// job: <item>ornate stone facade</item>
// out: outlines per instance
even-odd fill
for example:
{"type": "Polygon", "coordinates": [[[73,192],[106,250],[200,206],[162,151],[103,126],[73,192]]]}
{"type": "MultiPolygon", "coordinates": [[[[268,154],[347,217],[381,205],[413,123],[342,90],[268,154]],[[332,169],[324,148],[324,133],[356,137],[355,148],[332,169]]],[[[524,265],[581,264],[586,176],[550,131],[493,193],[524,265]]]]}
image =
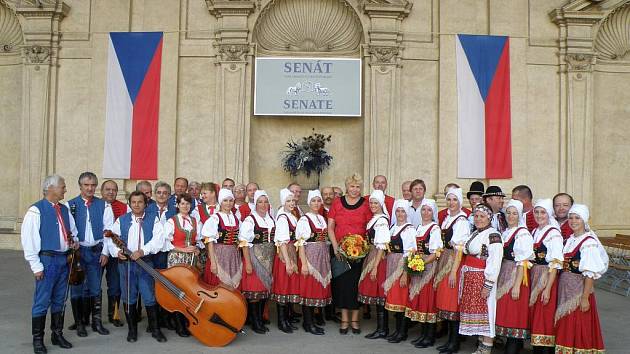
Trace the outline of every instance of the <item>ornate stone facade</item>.
{"type": "MultiPolygon", "coordinates": [[[[630,0],[517,0],[497,3],[474,0],[207,0],[128,2],[85,0],[0,0],[0,125],[0,137],[6,147],[0,151],[0,184],[7,187],[0,197],[0,228],[15,228],[28,205],[41,196],[39,185],[44,175],[54,172],[67,176],[69,197],[79,190],[73,181],[84,169],[102,173],[108,31],[164,31],[158,173],[167,182],[179,174],[202,181],[232,177],[239,181],[255,180],[265,187],[277,205],[276,192],[291,180],[280,169],[280,154],[287,140],[308,134],[313,127],[334,137],[329,149],[335,158],[332,169],[322,176],[322,184],[342,185],[345,176],[357,171],[363,174],[367,184],[376,173],[389,176],[389,193],[400,196],[399,186],[402,181],[421,176],[428,184],[428,193],[441,198],[442,185],[453,181],[467,188],[471,181],[457,178],[457,101],[454,35],[460,33],[510,35],[512,111],[513,179],[484,181],[500,185],[507,191],[519,183],[530,184],[537,199],[565,190],[592,207],[592,224],[603,234],[630,232],[629,209],[617,206],[630,204],[630,189],[625,178],[630,172],[630,130],[623,128],[630,116],[627,103],[630,99],[630,0]],[[350,57],[363,59],[363,116],[359,118],[257,117],[252,114],[254,57],[259,56],[305,56],[350,57]]],[[[123,190],[131,190],[136,181],[118,181],[123,190]]]]}

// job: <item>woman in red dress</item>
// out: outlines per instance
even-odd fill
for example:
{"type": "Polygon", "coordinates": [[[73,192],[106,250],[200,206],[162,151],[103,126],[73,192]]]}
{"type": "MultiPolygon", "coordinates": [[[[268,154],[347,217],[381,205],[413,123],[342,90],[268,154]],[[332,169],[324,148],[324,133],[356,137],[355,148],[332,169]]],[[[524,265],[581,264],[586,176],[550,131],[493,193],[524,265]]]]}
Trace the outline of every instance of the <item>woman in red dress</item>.
{"type": "Polygon", "coordinates": [[[390,238],[389,229],[389,220],[385,212],[385,196],[382,190],[374,190],[369,198],[369,205],[373,216],[367,225],[367,239],[370,246],[370,251],[363,264],[358,290],[359,294],[358,300],[362,303],[368,305],[376,305],[377,313],[377,327],[375,331],[365,336],[365,338],[372,339],[384,338],[388,336],[388,314],[384,307],[385,303],[385,294],[383,286],[385,280],[387,268],[387,263],[385,260],[385,251],[390,238]]]}
{"type": "Polygon", "coordinates": [[[434,345],[437,319],[436,294],[433,281],[436,271],[436,261],[443,246],[440,227],[436,222],[438,219],[436,202],[432,199],[424,198],[421,204],[421,223],[416,230],[416,241],[413,249],[413,253],[421,255],[425,264],[425,270],[419,275],[413,275],[410,280],[409,287],[409,300],[405,314],[410,320],[420,323],[420,336],[411,343],[417,348],[426,348],[434,345]]]}
{"type": "Polygon", "coordinates": [[[563,239],[554,216],[553,205],[551,199],[542,199],[535,204],[534,211],[535,219],[539,226],[533,232],[535,263],[531,270],[531,289],[529,304],[530,308],[531,342],[535,353],[552,353],[555,345],[555,328],[554,319],[557,302],[557,272],[562,269],[563,251],[563,239]]]}
{"type": "Polygon", "coordinates": [[[574,204],[569,212],[569,225],[574,233],[567,239],[564,249],[564,266],[558,282],[558,304],[555,316],[555,322],[557,327],[555,352],[561,354],[586,353],[604,353],[604,346],[594,292],[594,282],[606,272],[609,260],[607,255],[596,235],[588,226],[589,210],[585,205],[574,204]]]}
{"type": "Polygon", "coordinates": [[[296,237],[295,233],[297,224],[297,220],[292,212],[296,204],[296,200],[290,190],[285,188],[280,191],[280,197],[281,207],[276,216],[275,244],[279,251],[277,252],[274,260],[272,293],[270,298],[276,302],[278,321],[278,327],[282,332],[291,333],[296,329],[290,321],[288,305],[301,302],[300,291],[300,280],[296,249],[295,245],[296,237]]]}
{"type": "Polygon", "coordinates": [[[314,324],[313,319],[313,307],[322,308],[331,303],[331,289],[330,282],[332,277],[331,273],[329,252],[327,243],[328,237],[327,226],[323,216],[319,215],[319,211],[323,203],[320,192],[316,190],[310,190],[308,196],[307,201],[310,210],[298,220],[296,230],[297,245],[301,263],[300,293],[303,319],[303,327],[306,332],[317,335],[324,335],[324,329],[314,324]]]}
{"type": "Polygon", "coordinates": [[[436,305],[438,309],[438,317],[448,322],[448,339],[446,343],[436,348],[441,353],[448,353],[457,352],[459,348],[459,315],[458,294],[463,251],[464,246],[470,235],[470,227],[466,214],[461,210],[463,202],[463,193],[460,187],[447,190],[446,198],[448,214],[441,226],[444,249],[438,262],[434,284],[437,289],[436,305]]]}
{"type": "Polygon", "coordinates": [[[268,196],[264,190],[257,190],[254,194],[254,210],[242,221],[239,232],[239,243],[243,256],[243,273],[241,283],[241,290],[248,303],[248,312],[250,316],[250,324],[253,331],[262,335],[269,330],[263,322],[264,303],[269,296],[272,285],[272,269],[275,250],[274,239],[275,223],[269,212],[269,203],[268,196]]]}
{"type": "Polygon", "coordinates": [[[534,259],[533,248],[533,239],[527,228],[525,219],[523,215],[523,204],[517,200],[509,200],[505,211],[508,228],[502,233],[503,251],[503,259],[497,285],[496,336],[506,336],[505,354],[517,354],[523,344],[523,340],[529,337],[529,296],[530,290],[528,278],[530,261],[534,259]]]}
{"type": "Polygon", "coordinates": [[[386,295],[385,305],[385,309],[395,313],[396,325],[395,331],[391,335],[387,337],[388,343],[399,343],[407,339],[407,332],[409,321],[405,316],[405,312],[408,302],[408,284],[409,278],[404,266],[405,260],[404,256],[410,252],[415,247],[416,233],[415,229],[412,224],[407,222],[408,218],[409,202],[403,199],[399,199],[394,202],[393,209],[396,219],[396,224],[390,228],[390,238],[389,247],[390,253],[387,258],[387,275],[384,283],[384,287],[386,295]]]}
{"type": "MultiPolygon", "coordinates": [[[[362,196],[361,189],[363,181],[360,175],[354,174],[346,179],[345,183],[346,189],[346,195],[334,200],[328,214],[328,231],[335,256],[340,260],[342,256],[339,252],[338,247],[344,237],[353,234],[365,235],[367,222],[373,217],[367,202],[362,196]]],[[[347,334],[350,323],[354,334],[360,334],[359,310],[361,305],[358,300],[358,282],[361,274],[363,259],[349,262],[351,268],[333,280],[333,300],[335,307],[341,309],[340,334],[347,334]]]]}

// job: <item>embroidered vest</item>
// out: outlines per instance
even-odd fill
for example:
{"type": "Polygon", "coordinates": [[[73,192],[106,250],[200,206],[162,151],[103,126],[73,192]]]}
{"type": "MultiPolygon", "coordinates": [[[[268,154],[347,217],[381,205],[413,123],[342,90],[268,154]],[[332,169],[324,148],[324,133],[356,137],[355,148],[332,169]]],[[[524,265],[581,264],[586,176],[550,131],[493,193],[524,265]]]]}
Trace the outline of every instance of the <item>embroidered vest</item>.
{"type": "Polygon", "coordinates": [[[160,208],[157,204],[157,202],[152,203],[147,206],[144,212],[148,212],[154,214],[154,215],[159,217],[163,224],[164,221],[169,219],[176,215],[177,213],[176,207],[172,207],[170,202],[171,201],[167,202],[167,209],[166,209],[164,217],[163,218],[160,214],[160,208]]]}
{"type": "Polygon", "coordinates": [[[226,226],[221,214],[217,213],[217,216],[219,220],[218,231],[218,236],[217,243],[220,243],[228,245],[233,245],[238,244],[239,220],[234,215],[235,222],[235,226],[226,226]]]}
{"type": "MultiPolygon", "coordinates": [[[[145,211],[142,224],[142,232],[145,246],[152,238],[153,236],[153,231],[155,220],[157,216],[156,214],[147,212],[145,211]]],[[[120,217],[121,238],[128,246],[128,240],[129,230],[132,224],[132,213],[130,212],[120,217]]]]}
{"type": "Polygon", "coordinates": [[[103,217],[105,206],[105,202],[97,197],[92,198],[89,208],[86,208],[85,203],[81,196],[77,196],[68,202],[71,212],[75,220],[78,231],[78,237],[80,242],[85,241],[85,231],[88,218],[88,210],[89,212],[89,220],[94,240],[99,240],[103,239],[103,234],[104,228],[103,221],[103,217]]]}
{"type": "Polygon", "coordinates": [[[417,252],[422,254],[423,255],[430,255],[429,244],[430,238],[430,234],[433,229],[433,228],[437,226],[436,224],[432,224],[424,234],[420,237],[416,237],[416,244],[417,252]]]}
{"type": "Polygon", "coordinates": [[[460,218],[466,219],[467,218],[463,215],[459,215],[451,222],[448,228],[444,229],[441,231],[442,239],[443,244],[446,249],[453,249],[452,245],[450,243],[451,238],[452,240],[453,232],[453,228],[460,218]]]}
{"type": "Polygon", "coordinates": [[[514,261],[515,259],[514,255],[514,251],[513,251],[516,238],[516,235],[521,231],[519,230],[524,230],[527,228],[523,227],[517,227],[508,240],[503,246],[503,257],[504,259],[514,261]]]}
{"type": "Polygon", "coordinates": [[[270,232],[269,229],[260,227],[257,220],[255,216],[251,215],[249,216],[253,219],[254,225],[254,239],[251,244],[257,244],[268,243],[273,242],[274,238],[275,230],[275,223],[270,232]]]}
{"type": "Polygon", "coordinates": [[[378,219],[384,218],[387,222],[388,225],[389,223],[389,222],[386,216],[382,216],[378,218],[377,219],[367,231],[366,233],[367,237],[368,244],[373,245],[374,243],[375,237],[375,233],[376,233],[374,228],[377,223],[380,220],[378,219]]]}
{"type": "Polygon", "coordinates": [[[563,271],[568,271],[577,274],[581,274],[579,268],[581,257],[581,248],[585,241],[589,240],[594,238],[590,236],[586,236],[571,252],[565,253],[564,254],[563,267],[563,271]]]}
{"type": "MultiPolygon", "coordinates": [[[[41,241],[40,248],[41,251],[56,251],[62,248],[59,230],[59,225],[56,211],[52,204],[47,199],[43,199],[33,204],[33,206],[37,207],[40,213],[40,222],[39,233],[41,241]]],[[[63,222],[66,230],[70,233],[70,224],[68,208],[59,202],[63,222]]]]}
{"type": "Polygon", "coordinates": [[[296,225],[293,225],[291,222],[290,218],[285,214],[281,214],[277,217],[285,217],[287,220],[287,222],[289,230],[289,239],[290,241],[294,241],[296,240],[295,235],[296,225]]]}
{"type": "Polygon", "coordinates": [[[390,251],[393,253],[403,253],[403,241],[401,235],[403,231],[409,227],[413,226],[409,224],[405,224],[404,226],[400,228],[396,234],[391,237],[389,247],[390,245],[390,251]]]}
{"type": "Polygon", "coordinates": [[[179,221],[179,217],[176,215],[171,218],[173,221],[175,226],[172,244],[176,247],[181,248],[195,245],[197,240],[197,222],[195,218],[190,218],[192,225],[192,230],[187,230],[183,228],[179,221]]]}
{"type": "Polygon", "coordinates": [[[215,210],[216,206],[211,206],[210,209],[212,211],[208,212],[208,211],[205,204],[201,203],[197,205],[197,209],[200,216],[200,220],[202,224],[206,222],[216,211],[215,210]]]}
{"type": "Polygon", "coordinates": [[[311,230],[311,234],[310,238],[305,241],[310,242],[326,242],[328,238],[327,226],[321,229],[317,228],[309,216],[305,215],[309,223],[310,228],[311,230]]]}
{"type": "MultiPolygon", "coordinates": [[[[535,256],[534,263],[541,265],[547,265],[548,263],[546,260],[547,249],[543,242],[551,231],[554,230],[559,231],[557,228],[551,227],[544,233],[542,237],[538,243],[534,243],[534,252],[535,256]]],[[[534,237],[538,230],[537,228],[534,232],[534,237]]]]}

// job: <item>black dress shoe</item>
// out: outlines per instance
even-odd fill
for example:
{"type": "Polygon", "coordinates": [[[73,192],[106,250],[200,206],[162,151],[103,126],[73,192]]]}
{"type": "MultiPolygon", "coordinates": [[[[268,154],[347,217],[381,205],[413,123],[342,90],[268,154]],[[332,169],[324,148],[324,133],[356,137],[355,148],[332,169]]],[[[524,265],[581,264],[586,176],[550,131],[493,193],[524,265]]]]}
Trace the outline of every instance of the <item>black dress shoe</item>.
{"type": "Polygon", "coordinates": [[[349,326],[344,328],[342,326],[345,324],[349,325],[349,322],[343,321],[341,321],[340,324],[339,333],[342,335],[347,335],[347,334],[349,330],[349,326]]]}
{"type": "MultiPolygon", "coordinates": [[[[360,334],[361,332],[361,331],[360,327],[356,327],[356,328],[352,326],[351,327],[352,333],[355,334],[360,334]]],[[[358,324],[361,322],[357,321],[351,321],[351,324],[358,324]]]]}

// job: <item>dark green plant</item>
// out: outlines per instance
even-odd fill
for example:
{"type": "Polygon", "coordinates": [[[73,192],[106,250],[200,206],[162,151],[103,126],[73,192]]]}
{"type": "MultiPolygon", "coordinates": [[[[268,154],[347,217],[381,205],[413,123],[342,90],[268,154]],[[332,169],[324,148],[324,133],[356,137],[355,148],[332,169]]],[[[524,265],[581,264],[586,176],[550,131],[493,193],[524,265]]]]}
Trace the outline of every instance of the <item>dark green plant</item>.
{"type": "Polygon", "coordinates": [[[292,176],[296,176],[302,172],[308,177],[313,173],[317,173],[318,176],[326,169],[330,167],[333,158],[325,149],[326,144],[331,141],[331,135],[327,136],[316,132],[314,128],[312,134],[302,138],[297,142],[292,139],[286,144],[288,149],[283,152],[282,163],[282,168],[292,176]]]}

